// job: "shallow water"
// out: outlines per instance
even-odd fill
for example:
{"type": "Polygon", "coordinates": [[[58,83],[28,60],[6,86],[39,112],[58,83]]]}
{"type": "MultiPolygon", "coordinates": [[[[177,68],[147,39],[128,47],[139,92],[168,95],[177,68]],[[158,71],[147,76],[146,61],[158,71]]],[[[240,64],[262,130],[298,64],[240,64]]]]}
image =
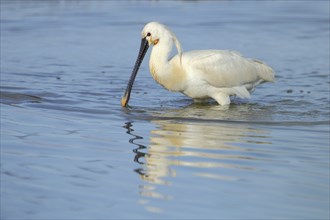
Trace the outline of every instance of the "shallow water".
{"type": "Polygon", "coordinates": [[[1,218],[48,219],[96,218],[100,219],[135,218],[272,218],[325,219],[329,217],[329,1],[217,2],[152,2],[74,1],[1,1],[1,218]],[[277,83],[259,86],[249,100],[233,99],[233,104],[228,107],[218,106],[214,103],[194,104],[188,97],[166,91],[154,82],[148,72],[148,54],[136,79],[128,109],[120,108],[120,99],[123,94],[138,51],[140,31],[144,24],[153,20],[164,22],[174,30],[185,50],[214,48],[236,50],[247,56],[264,60],[277,71],[277,83]]]}

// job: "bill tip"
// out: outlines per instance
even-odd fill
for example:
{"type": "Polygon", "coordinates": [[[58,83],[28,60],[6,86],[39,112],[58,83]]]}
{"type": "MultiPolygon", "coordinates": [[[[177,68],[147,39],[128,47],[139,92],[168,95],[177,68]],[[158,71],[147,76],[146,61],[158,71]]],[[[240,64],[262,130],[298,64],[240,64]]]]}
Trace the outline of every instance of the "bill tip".
{"type": "Polygon", "coordinates": [[[122,107],[126,107],[128,100],[127,99],[127,95],[124,95],[121,100],[121,105],[122,107]]]}

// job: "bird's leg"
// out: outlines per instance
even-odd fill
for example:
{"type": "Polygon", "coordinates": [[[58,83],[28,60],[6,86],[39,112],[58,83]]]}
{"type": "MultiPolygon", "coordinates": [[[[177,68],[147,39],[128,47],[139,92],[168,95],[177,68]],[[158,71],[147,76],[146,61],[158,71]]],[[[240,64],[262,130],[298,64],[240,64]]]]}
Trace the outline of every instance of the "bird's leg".
{"type": "Polygon", "coordinates": [[[221,92],[219,92],[217,93],[212,95],[211,97],[217,101],[219,105],[225,106],[223,105],[228,105],[230,104],[230,100],[229,95],[221,92]]]}

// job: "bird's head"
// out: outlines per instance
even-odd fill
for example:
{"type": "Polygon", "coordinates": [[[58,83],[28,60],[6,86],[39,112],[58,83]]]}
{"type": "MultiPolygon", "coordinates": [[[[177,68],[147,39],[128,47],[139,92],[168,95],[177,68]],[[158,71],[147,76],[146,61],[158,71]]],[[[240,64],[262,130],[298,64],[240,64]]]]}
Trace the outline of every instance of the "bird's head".
{"type": "Polygon", "coordinates": [[[141,38],[146,40],[148,42],[149,46],[152,45],[157,45],[161,36],[165,36],[164,32],[166,32],[166,27],[163,25],[157,22],[151,22],[147,24],[146,24],[141,33],[141,38]]]}
{"type": "Polygon", "coordinates": [[[139,68],[148,49],[150,45],[155,46],[159,44],[166,45],[171,45],[174,43],[177,49],[180,59],[180,63],[181,61],[182,49],[180,44],[174,33],[170,30],[164,25],[160,23],[156,22],[151,22],[146,24],[143,29],[141,33],[141,43],[139,53],[129,81],[124,95],[121,100],[121,104],[124,108],[126,106],[129,100],[133,84],[139,68]]]}
{"type": "Polygon", "coordinates": [[[141,37],[147,41],[149,46],[153,45],[157,45],[160,41],[165,41],[163,42],[167,44],[170,43],[174,43],[180,56],[182,53],[182,49],[180,44],[177,38],[173,32],[166,26],[160,23],[156,22],[151,22],[147,24],[146,24],[143,29],[141,33],[141,37]]]}

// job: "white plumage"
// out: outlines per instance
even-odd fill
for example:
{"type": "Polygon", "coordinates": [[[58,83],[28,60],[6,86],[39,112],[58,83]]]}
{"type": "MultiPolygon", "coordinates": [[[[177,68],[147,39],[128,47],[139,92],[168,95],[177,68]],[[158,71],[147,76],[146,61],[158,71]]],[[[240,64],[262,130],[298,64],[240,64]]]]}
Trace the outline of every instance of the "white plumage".
{"type": "Polygon", "coordinates": [[[263,62],[258,60],[245,58],[237,52],[221,50],[199,50],[186,52],[182,52],[181,45],[174,33],[168,29],[165,25],[155,22],[150,22],[142,29],[142,41],[139,55],[128,86],[125,94],[122,100],[122,105],[126,106],[134,79],[146,51],[143,45],[148,49],[148,45],[153,45],[149,65],[151,74],[156,81],[168,90],[173,91],[180,92],[196,100],[211,98],[215,99],[220,105],[226,105],[230,104],[230,96],[237,96],[243,98],[250,98],[250,94],[258,84],[266,82],[275,82],[274,70],[263,62]],[[178,54],[170,59],[169,56],[175,44],[178,54]],[[143,44],[143,41],[148,42],[143,44]]]}

